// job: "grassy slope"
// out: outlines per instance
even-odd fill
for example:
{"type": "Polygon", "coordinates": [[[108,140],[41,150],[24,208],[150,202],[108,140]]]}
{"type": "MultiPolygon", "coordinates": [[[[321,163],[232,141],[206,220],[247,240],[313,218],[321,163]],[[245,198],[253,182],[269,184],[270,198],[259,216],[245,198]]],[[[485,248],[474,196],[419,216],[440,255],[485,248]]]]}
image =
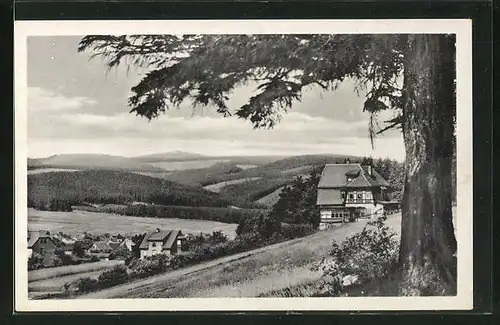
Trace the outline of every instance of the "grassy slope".
{"type": "Polygon", "coordinates": [[[123,264],[123,261],[115,260],[111,260],[109,261],[102,261],[77,265],[72,265],[56,267],[30,271],[28,273],[28,283],[55,278],[70,275],[91,272],[100,270],[118,265],[123,264]]]}
{"type": "MultiPolygon", "coordinates": [[[[330,248],[333,239],[341,241],[350,235],[361,230],[365,224],[365,220],[356,223],[352,223],[340,228],[319,232],[310,236],[222,258],[190,267],[83,296],[81,298],[91,299],[98,298],[142,298],[191,297],[255,297],[262,293],[303,283],[319,277],[320,274],[309,270],[310,265],[325,256],[330,248]]],[[[398,225],[400,220],[398,216],[388,217],[392,225],[398,225]]]]}

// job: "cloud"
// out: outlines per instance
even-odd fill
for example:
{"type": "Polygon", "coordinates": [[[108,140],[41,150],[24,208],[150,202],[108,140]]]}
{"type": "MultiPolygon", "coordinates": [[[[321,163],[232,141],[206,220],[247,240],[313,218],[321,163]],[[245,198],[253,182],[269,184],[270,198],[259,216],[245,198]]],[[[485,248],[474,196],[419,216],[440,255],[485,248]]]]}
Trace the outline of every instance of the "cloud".
{"type": "Polygon", "coordinates": [[[28,87],[28,109],[30,113],[43,112],[43,113],[52,112],[57,113],[78,110],[86,106],[91,106],[96,105],[96,101],[92,99],[84,97],[68,97],[61,95],[49,90],[38,87],[28,87]]]}

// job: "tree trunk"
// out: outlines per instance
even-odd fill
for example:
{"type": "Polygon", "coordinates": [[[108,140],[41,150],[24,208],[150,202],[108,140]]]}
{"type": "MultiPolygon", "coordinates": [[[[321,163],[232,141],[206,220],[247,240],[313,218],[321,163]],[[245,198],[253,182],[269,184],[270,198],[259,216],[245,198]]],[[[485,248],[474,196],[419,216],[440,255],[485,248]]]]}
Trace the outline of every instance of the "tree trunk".
{"type": "Polygon", "coordinates": [[[402,282],[400,295],[456,295],[456,241],[452,220],[452,166],[455,106],[454,86],[455,72],[455,37],[451,35],[436,35],[407,35],[404,68],[404,84],[403,131],[406,154],[405,167],[405,182],[402,212],[402,227],[400,257],[400,263],[402,267],[402,282]]]}

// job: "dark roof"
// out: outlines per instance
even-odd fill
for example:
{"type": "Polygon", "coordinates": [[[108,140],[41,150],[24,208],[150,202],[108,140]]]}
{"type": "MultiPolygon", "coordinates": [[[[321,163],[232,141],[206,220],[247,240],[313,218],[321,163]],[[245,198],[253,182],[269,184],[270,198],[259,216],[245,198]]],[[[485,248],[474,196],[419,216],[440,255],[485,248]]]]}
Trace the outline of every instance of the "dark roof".
{"type": "Polygon", "coordinates": [[[170,249],[174,243],[177,237],[182,234],[180,230],[164,230],[162,231],[154,231],[147,234],[144,238],[139,247],[141,249],[148,249],[149,242],[163,242],[162,249],[170,249]]]}
{"type": "Polygon", "coordinates": [[[113,250],[119,247],[121,243],[121,242],[108,241],[110,242],[106,243],[112,248],[110,249],[114,249],[113,250]]]}
{"type": "Polygon", "coordinates": [[[339,205],[343,204],[343,200],[341,196],[341,190],[339,189],[318,189],[317,200],[317,205],[339,205]]]}
{"type": "Polygon", "coordinates": [[[52,238],[50,236],[48,231],[42,230],[38,230],[40,231],[29,231],[28,234],[28,248],[31,248],[37,242],[39,238],[47,238],[51,240],[52,242],[52,238]]]}
{"type": "Polygon", "coordinates": [[[95,246],[96,250],[99,251],[104,251],[113,249],[108,245],[109,244],[103,241],[97,241],[99,242],[94,242],[94,244],[91,248],[94,246],[95,246]]]}
{"type": "Polygon", "coordinates": [[[324,168],[317,188],[352,188],[389,186],[388,182],[372,167],[372,176],[368,172],[368,166],[362,166],[359,164],[327,164],[324,168]],[[347,183],[347,175],[352,176],[356,176],[351,182],[347,183]]]}

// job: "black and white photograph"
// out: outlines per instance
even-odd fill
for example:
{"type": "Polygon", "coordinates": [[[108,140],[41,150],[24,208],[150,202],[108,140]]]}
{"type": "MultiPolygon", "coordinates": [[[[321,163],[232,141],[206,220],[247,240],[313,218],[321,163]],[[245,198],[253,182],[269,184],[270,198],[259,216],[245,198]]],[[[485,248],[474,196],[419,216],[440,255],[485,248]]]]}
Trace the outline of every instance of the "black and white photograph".
{"type": "Polygon", "coordinates": [[[375,21],[180,21],[15,22],[16,73],[16,306],[23,311],[142,310],[285,310],[472,309],[472,155],[471,24],[468,20],[375,21]]]}

